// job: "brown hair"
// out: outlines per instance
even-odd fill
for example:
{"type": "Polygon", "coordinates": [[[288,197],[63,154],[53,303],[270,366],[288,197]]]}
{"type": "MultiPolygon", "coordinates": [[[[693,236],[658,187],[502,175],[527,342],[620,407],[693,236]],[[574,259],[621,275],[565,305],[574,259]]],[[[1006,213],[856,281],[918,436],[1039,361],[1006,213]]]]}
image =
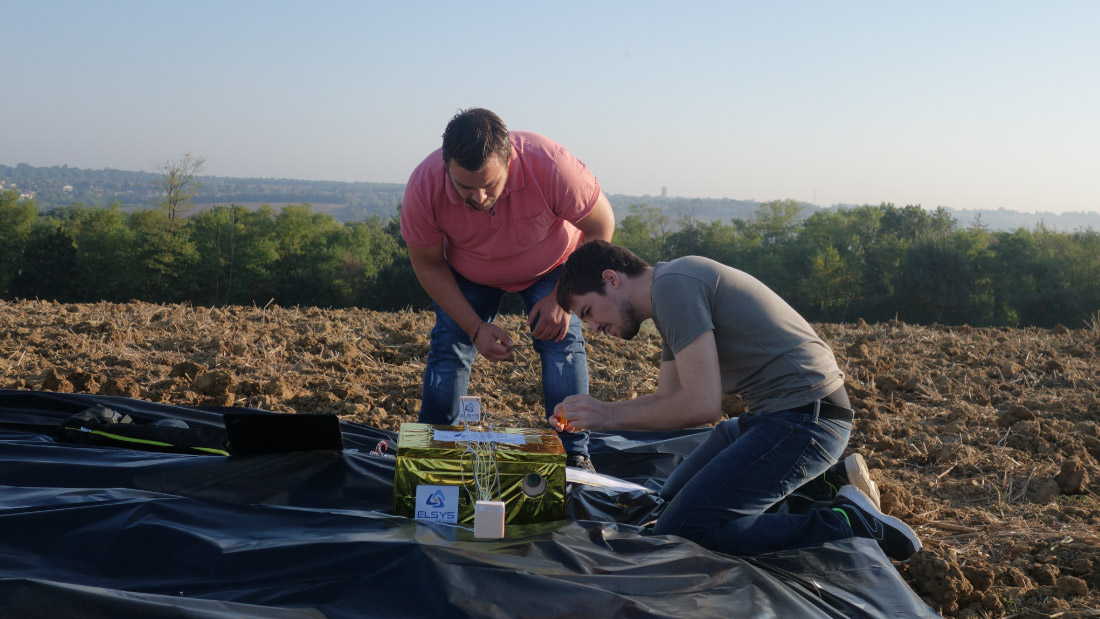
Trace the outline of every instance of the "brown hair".
{"type": "Polygon", "coordinates": [[[448,124],[443,135],[442,155],[445,165],[452,161],[464,169],[475,172],[481,170],[491,156],[499,156],[506,165],[512,152],[508,129],[500,117],[491,111],[481,108],[469,108],[458,112],[448,124]]]}
{"type": "Polygon", "coordinates": [[[565,263],[557,285],[556,299],[559,305],[568,311],[572,297],[594,292],[605,294],[602,273],[608,269],[622,273],[629,277],[634,277],[644,272],[650,265],[627,248],[600,240],[593,240],[578,247],[565,263]]]}

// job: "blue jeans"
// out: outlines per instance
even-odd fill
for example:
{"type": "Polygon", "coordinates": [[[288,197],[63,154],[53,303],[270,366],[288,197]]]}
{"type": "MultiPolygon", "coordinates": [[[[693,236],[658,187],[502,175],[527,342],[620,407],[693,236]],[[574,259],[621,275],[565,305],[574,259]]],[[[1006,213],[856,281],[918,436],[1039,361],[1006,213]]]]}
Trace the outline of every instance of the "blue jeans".
{"type": "Polygon", "coordinates": [[[670,501],[654,526],[654,533],[680,535],[710,549],[729,554],[745,556],[787,549],[816,546],[829,541],[851,537],[852,533],[843,516],[823,504],[816,504],[801,514],[775,508],[791,493],[825,472],[844,453],[852,428],[851,423],[819,418],[813,415],[787,411],[767,414],[745,414],[718,424],[705,441],[674,470],[661,490],[661,498],[670,501]]]}
{"type": "MultiPolygon", "coordinates": [[[[438,304],[434,304],[436,323],[431,332],[431,341],[424,377],[419,422],[440,425],[455,425],[459,416],[460,398],[467,394],[471,366],[478,352],[469,337],[438,304]]],[[[552,415],[554,407],[569,395],[589,393],[587,362],[581,321],[573,315],[565,339],[558,341],[533,339],[533,348],[540,355],[545,414],[548,419],[552,415]]],[[[472,282],[455,272],[455,278],[464,296],[482,320],[490,322],[497,316],[504,293],[502,289],[472,282]]],[[[535,303],[552,293],[562,270],[559,266],[520,293],[528,315],[535,303]]],[[[559,436],[567,453],[588,455],[588,432],[576,433],[560,432],[559,436]]]]}

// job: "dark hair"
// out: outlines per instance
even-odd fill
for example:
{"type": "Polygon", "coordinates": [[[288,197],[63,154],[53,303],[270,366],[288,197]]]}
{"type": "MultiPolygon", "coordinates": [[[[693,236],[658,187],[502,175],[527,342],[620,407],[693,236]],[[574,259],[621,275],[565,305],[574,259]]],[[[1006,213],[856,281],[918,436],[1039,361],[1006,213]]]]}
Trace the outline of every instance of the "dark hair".
{"type": "Polygon", "coordinates": [[[605,294],[602,273],[608,269],[622,273],[629,277],[634,277],[644,272],[650,265],[627,248],[609,243],[602,240],[593,240],[579,246],[565,263],[557,285],[556,299],[561,307],[567,310],[573,297],[593,292],[605,294]]]}
{"type": "Polygon", "coordinates": [[[442,154],[445,165],[452,161],[464,169],[471,171],[480,171],[492,155],[499,156],[506,165],[511,153],[511,147],[508,129],[499,116],[489,110],[481,108],[469,108],[458,112],[447,125],[443,137],[442,154]]]}

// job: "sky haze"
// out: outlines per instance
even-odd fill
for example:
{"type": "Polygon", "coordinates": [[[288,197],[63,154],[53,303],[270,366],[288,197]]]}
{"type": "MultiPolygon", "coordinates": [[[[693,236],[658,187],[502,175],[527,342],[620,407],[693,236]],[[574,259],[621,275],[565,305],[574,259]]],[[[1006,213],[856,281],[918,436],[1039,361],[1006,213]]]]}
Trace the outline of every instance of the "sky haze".
{"type": "Polygon", "coordinates": [[[488,107],[513,129],[539,132],[563,144],[593,169],[606,193],[745,199],[795,199],[820,205],[889,203],[1032,212],[1100,211],[1100,3],[1086,2],[681,2],[454,3],[221,1],[163,2],[134,1],[0,0],[7,44],[0,164],[150,171],[160,162],[187,152],[206,158],[206,175],[404,183],[415,166],[439,144],[444,125],[461,107],[488,107]]]}

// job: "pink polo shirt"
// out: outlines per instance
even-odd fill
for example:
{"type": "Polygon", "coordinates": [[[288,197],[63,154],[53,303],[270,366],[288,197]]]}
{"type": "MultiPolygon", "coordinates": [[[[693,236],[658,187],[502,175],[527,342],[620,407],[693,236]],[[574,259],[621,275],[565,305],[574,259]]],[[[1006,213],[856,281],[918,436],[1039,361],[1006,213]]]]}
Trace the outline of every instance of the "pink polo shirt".
{"type": "Polygon", "coordinates": [[[587,167],[560,145],[536,133],[512,131],[510,135],[513,151],[509,164],[509,175],[503,192],[491,212],[479,212],[464,203],[448,178],[440,150],[434,151],[414,170],[408,182],[401,205],[401,230],[403,239],[411,246],[427,248],[443,244],[445,258],[454,269],[470,280],[512,292],[523,290],[564,261],[577,246],[581,233],[573,224],[588,215],[600,195],[599,183],[587,167]]]}

